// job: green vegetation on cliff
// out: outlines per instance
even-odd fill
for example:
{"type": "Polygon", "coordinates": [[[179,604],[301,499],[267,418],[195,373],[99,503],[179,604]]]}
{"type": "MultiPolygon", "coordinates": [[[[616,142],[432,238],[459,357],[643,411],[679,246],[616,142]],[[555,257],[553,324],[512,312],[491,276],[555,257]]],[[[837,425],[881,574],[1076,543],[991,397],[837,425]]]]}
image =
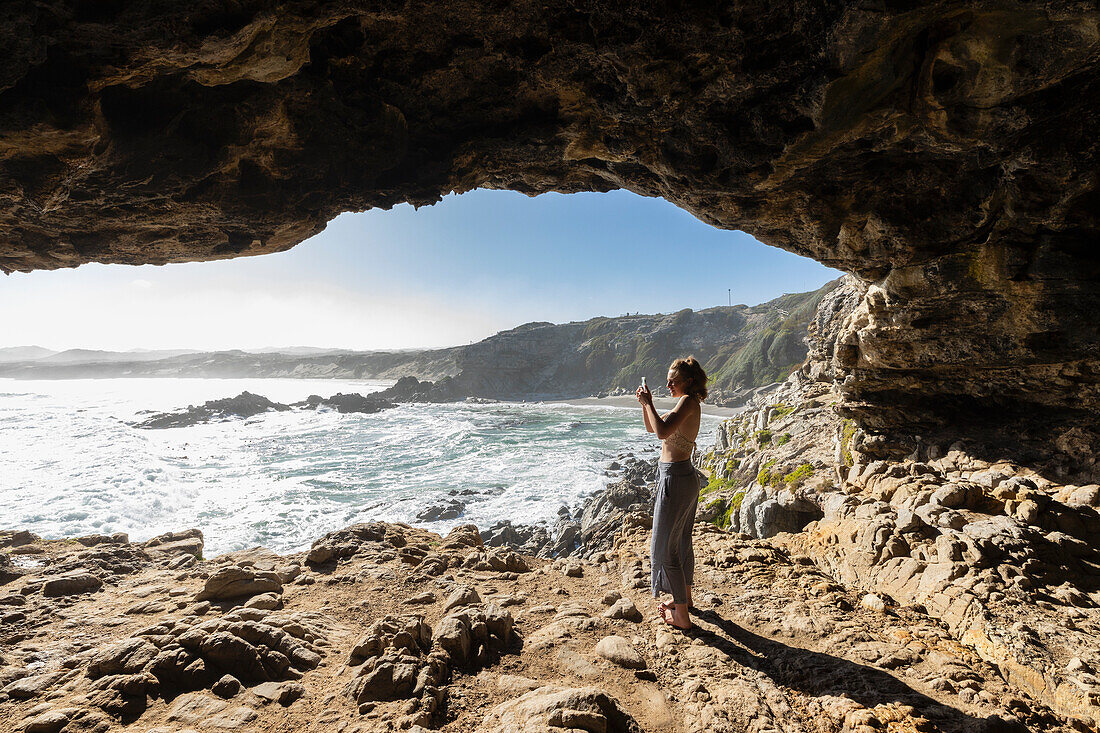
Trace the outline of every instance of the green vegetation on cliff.
{"type": "Polygon", "coordinates": [[[804,338],[809,321],[820,300],[841,281],[834,281],[813,292],[787,295],[757,306],[725,306],[696,311],[686,309],[670,314],[605,317],[564,324],[541,322],[524,324],[469,345],[431,351],[290,353],[253,354],[240,351],[184,354],[140,362],[120,353],[115,360],[60,364],[29,361],[0,365],[0,375],[27,378],[67,378],[84,376],[303,377],[396,379],[408,376],[434,381],[439,400],[479,397],[505,399],[580,397],[617,390],[633,391],[645,375],[653,388],[662,386],[668,365],[676,358],[693,354],[709,372],[712,403],[739,403],[751,389],[783,379],[803,362],[808,350],[804,338]]]}

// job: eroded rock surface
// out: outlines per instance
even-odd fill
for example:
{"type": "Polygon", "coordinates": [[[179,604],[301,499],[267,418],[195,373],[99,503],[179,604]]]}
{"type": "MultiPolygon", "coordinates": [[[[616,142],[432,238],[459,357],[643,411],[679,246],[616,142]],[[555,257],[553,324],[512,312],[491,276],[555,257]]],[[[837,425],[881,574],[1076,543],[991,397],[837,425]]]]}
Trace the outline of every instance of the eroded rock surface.
{"type": "MultiPolygon", "coordinates": [[[[864,609],[894,614],[901,607],[919,609],[942,622],[950,633],[1017,686],[1069,717],[1094,725],[1100,718],[1100,688],[1090,670],[1100,663],[1093,638],[1100,629],[1100,491],[1095,484],[1064,483],[1050,479],[1049,463],[1037,469],[1009,460],[989,461],[965,438],[948,445],[923,440],[902,460],[880,460],[875,435],[866,433],[836,411],[837,390],[813,360],[778,389],[761,395],[748,412],[723,424],[714,447],[702,461],[713,476],[702,498],[702,516],[744,535],[773,539],[772,545],[806,558],[836,583],[865,591],[858,604],[864,609]]],[[[708,560],[729,568],[747,559],[740,555],[708,560]]]]}
{"type": "MultiPolygon", "coordinates": [[[[8,582],[0,606],[22,614],[0,626],[0,714],[19,731],[196,729],[296,727],[369,732],[420,728],[436,730],[735,731],[772,728],[795,731],[899,729],[912,731],[1085,730],[1097,722],[1084,707],[1067,713],[1067,693],[1032,687],[1027,658],[1010,667],[936,604],[950,589],[926,590],[920,602],[889,594],[879,565],[859,566],[865,535],[835,528],[822,519],[800,534],[758,540],[697,522],[694,631],[681,634],[659,620],[647,587],[649,530],[627,524],[601,558],[522,558],[526,573],[480,560],[508,549],[484,548],[474,527],[460,526],[445,538],[407,525],[361,524],[331,534],[309,552],[282,557],[258,547],[200,561],[188,554],[159,556],[124,574],[104,573],[100,589],[72,596],[44,597],[33,575],[8,582]],[[195,596],[231,577],[278,575],[282,591],[195,602],[195,596]],[[307,559],[319,546],[333,552],[323,563],[307,559]],[[180,557],[192,560],[188,567],[170,567],[180,557]],[[148,611],[129,612],[140,601],[148,611]]],[[[1063,588],[1078,635],[1052,642],[1055,614],[1040,601],[1002,591],[1010,602],[989,605],[987,628],[999,630],[1002,649],[1024,649],[1049,661],[1074,653],[1061,667],[1068,683],[1086,690],[1100,662],[1095,656],[1095,616],[1089,599],[1063,588]]],[[[103,561],[77,541],[29,541],[47,565],[94,573],[103,561]]]]}

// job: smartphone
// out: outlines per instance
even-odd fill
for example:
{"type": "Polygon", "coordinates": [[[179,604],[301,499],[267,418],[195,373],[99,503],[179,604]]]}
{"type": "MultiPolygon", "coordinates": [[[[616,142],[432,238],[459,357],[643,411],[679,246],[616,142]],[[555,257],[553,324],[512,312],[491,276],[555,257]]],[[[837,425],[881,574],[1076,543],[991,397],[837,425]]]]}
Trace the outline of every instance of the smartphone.
{"type": "Polygon", "coordinates": [[[643,389],[647,389],[648,391],[648,387],[646,382],[646,378],[644,375],[641,380],[641,384],[643,389]]]}

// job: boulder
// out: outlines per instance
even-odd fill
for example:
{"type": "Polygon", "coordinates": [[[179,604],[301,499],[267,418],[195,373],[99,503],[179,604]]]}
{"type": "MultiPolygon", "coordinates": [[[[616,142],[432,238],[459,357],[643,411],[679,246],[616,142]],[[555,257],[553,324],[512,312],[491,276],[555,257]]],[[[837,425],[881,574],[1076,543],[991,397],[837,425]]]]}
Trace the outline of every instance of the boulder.
{"type": "Polygon", "coordinates": [[[476,590],[464,585],[460,585],[453,590],[444,603],[443,612],[445,613],[455,608],[469,606],[475,604],[481,603],[481,599],[476,590]]]}
{"type": "Polygon", "coordinates": [[[387,650],[393,650],[417,655],[428,652],[432,643],[432,629],[424,620],[422,616],[410,615],[408,616],[387,616],[375,622],[355,644],[350,653],[349,664],[356,665],[369,658],[379,656],[387,650]]]}
{"type": "Polygon", "coordinates": [[[367,543],[385,543],[395,548],[403,547],[406,543],[403,536],[394,527],[378,522],[356,524],[327,534],[314,542],[306,558],[307,563],[320,564],[349,557],[355,554],[367,543]]]}
{"type": "Polygon", "coordinates": [[[22,576],[22,572],[13,565],[7,554],[0,553],[0,585],[8,583],[22,576]]]}
{"type": "Polygon", "coordinates": [[[612,635],[603,638],[595,645],[595,652],[601,657],[619,666],[631,669],[643,669],[647,666],[642,656],[635,650],[628,640],[620,636],[612,635]]]}
{"type": "Polygon", "coordinates": [[[465,508],[465,504],[461,501],[450,499],[442,502],[431,505],[419,512],[416,517],[416,521],[427,522],[455,519],[461,516],[465,508]]]}
{"type": "Polygon", "coordinates": [[[493,570],[500,572],[504,572],[525,573],[530,571],[530,567],[526,561],[517,553],[508,549],[493,549],[488,554],[488,561],[493,570]]]}
{"type": "Polygon", "coordinates": [[[159,649],[142,637],[133,637],[110,644],[95,651],[89,659],[87,676],[94,679],[108,675],[132,674],[140,671],[159,654],[159,649]]]}
{"type": "Polygon", "coordinates": [[[513,639],[514,620],[510,613],[493,604],[480,608],[463,608],[446,616],[436,625],[433,653],[437,651],[454,667],[468,668],[486,666],[509,648],[513,639]]]}
{"type": "Polygon", "coordinates": [[[75,572],[69,574],[44,578],[41,586],[43,595],[47,597],[56,597],[72,595],[96,591],[102,587],[103,583],[98,577],[88,572],[75,572]]]}
{"type": "Polygon", "coordinates": [[[445,551],[463,550],[468,548],[479,549],[483,548],[484,546],[480,533],[475,525],[470,524],[455,526],[443,539],[441,549],[445,551]]]}
{"type": "Polygon", "coordinates": [[[513,733],[517,731],[544,731],[558,729],[577,730],[606,733],[641,733],[642,727],[606,692],[596,688],[566,688],[546,686],[531,691],[517,698],[495,706],[484,718],[481,728],[484,733],[513,733]]]}
{"type": "Polygon", "coordinates": [[[242,688],[241,682],[232,675],[226,674],[219,679],[210,689],[216,695],[224,699],[232,698],[240,692],[242,688]]]}
{"type": "Polygon", "coordinates": [[[284,707],[288,706],[303,696],[305,692],[305,687],[299,683],[291,682],[264,682],[250,689],[250,692],[267,702],[277,702],[284,707]]]}
{"type": "Polygon", "coordinates": [[[194,528],[187,530],[162,534],[140,545],[152,556],[162,556],[189,555],[200,559],[204,548],[204,539],[201,530],[194,528]]]}
{"type": "Polygon", "coordinates": [[[268,593],[282,593],[282,582],[276,573],[235,566],[221,568],[208,578],[203,588],[195,597],[194,601],[210,601],[228,600],[268,593]]]}
{"type": "Polygon", "coordinates": [[[641,613],[630,599],[626,598],[620,598],[614,601],[610,608],[603,613],[603,617],[611,619],[622,619],[634,622],[640,622],[643,618],[641,613]]]}
{"type": "Polygon", "coordinates": [[[39,536],[26,530],[4,530],[0,532],[0,548],[7,547],[18,547],[34,543],[41,539],[39,536]]]}
{"type": "Polygon", "coordinates": [[[393,402],[373,395],[365,396],[358,393],[345,394],[338,393],[328,398],[323,398],[318,395],[310,395],[305,401],[293,403],[293,407],[317,410],[322,407],[334,410],[340,413],[351,413],[372,414],[396,406],[393,402]]]}

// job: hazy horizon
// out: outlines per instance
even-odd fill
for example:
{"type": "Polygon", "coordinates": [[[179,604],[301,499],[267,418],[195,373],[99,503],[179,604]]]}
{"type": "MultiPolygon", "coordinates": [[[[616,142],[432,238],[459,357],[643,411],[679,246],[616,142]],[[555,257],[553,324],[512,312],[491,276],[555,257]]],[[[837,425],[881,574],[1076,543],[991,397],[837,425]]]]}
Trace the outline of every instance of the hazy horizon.
{"type": "MultiPolygon", "coordinates": [[[[450,348],[465,345],[465,342],[439,346],[382,348],[376,349],[356,349],[338,346],[322,346],[307,344],[288,344],[279,346],[249,347],[230,347],[214,349],[205,349],[183,346],[161,347],[156,348],[138,347],[123,349],[111,349],[80,347],[54,348],[37,344],[16,344],[8,346],[0,346],[0,351],[19,349],[39,348],[58,353],[70,351],[102,351],[112,353],[136,353],[169,352],[177,351],[203,353],[219,351],[238,351],[262,353],[273,353],[294,350],[329,351],[417,351],[450,348]]],[[[646,313],[596,314],[587,318],[572,321],[550,322],[559,325],[574,322],[583,322],[598,318],[614,318],[634,315],[643,316],[653,316],[670,315],[678,311],[646,313]]],[[[547,321],[527,321],[509,326],[489,334],[484,338],[531,323],[548,322],[547,321]]],[[[732,303],[732,307],[756,307],[775,299],[773,298],[757,303],[732,303]]],[[[811,291],[794,291],[790,293],[782,293],[778,296],[811,291]]],[[[707,308],[730,306],[720,305],[707,308]]]]}
{"type": "Polygon", "coordinates": [[[733,304],[760,304],[783,294],[814,290],[841,274],[814,261],[760,243],[744,232],[717,230],[665,201],[618,191],[605,194],[546,194],[533,198],[512,192],[477,190],[415,211],[410,205],[337,216],[322,233],[283,253],[208,262],[141,266],[88,264],[74,269],[12,274],[0,280],[0,311],[21,314],[8,319],[0,347],[38,346],[54,351],[81,349],[123,352],[174,350],[210,351],[309,348],[376,351],[433,349],[464,345],[532,321],[560,323],[631,313],[657,314],[727,305],[728,289],[733,304]]]}

